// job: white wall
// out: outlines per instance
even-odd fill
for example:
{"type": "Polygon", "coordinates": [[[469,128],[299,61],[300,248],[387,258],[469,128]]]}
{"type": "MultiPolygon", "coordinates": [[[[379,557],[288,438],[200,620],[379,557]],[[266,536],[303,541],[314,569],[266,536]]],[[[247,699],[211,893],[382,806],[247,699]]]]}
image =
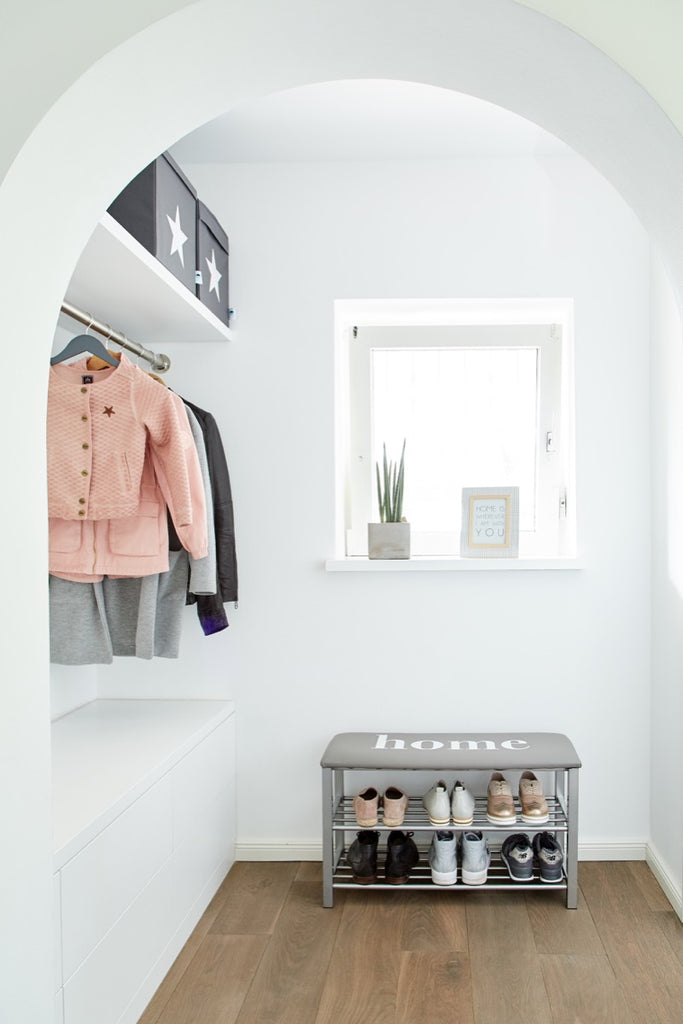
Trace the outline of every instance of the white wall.
{"type": "MultiPolygon", "coordinates": [[[[195,186],[230,232],[236,338],[225,345],[171,346],[171,386],[217,415],[226,442],[235,495],[242,595],[232,628],[220,637],[199,640],[191,623],[179,678],[189,679],[200,651],[208,674],[188,687],[222,679],[236,699],[239,716],[239,844],[246,849],[320,843],[319,758],[330,735],[342,730],[550,730],[568,733],[583,759],[581,842],[609,848],[644,846],[648,833],[649,693],[649,494],[641,482],[648,477],[648,244],[642,228],[611,188],[580,158],[423,163],[240,165],[187,167],[195,186]],[[586,565],[580,572],[371,575],[325,574],[322,561],[333,551],[333,301],[337,298],[454,296],[570,296],[575,298],[580,549],[586,565]],[[610,815],[604,813],[604,792],[610,792],[610,815]]],[[[163,692],[170,677],[166,663],[99,673],[108,695],[138,687],[163,692]]]]}
{"type": "Polygon", "coordinates": [[[662,874],[671,881],[670,894],[681,913],[681,891],[683,887],[683,810],[681,801],[680,780],[683,775],[683,746],[680,741],[683,718],[683,688],[681,684],[681,665],[683,661],[683,541],[681,531],[683,519],[683,410],[680,399],[680,388],[683,377],[683,340],[680,320],[666,275],[659,261],[654,259],[652,282],[652,387],[651,395],[652,481],[652,570],[653,592],[652,617],[652,701],[651,854],[662,874]]]}

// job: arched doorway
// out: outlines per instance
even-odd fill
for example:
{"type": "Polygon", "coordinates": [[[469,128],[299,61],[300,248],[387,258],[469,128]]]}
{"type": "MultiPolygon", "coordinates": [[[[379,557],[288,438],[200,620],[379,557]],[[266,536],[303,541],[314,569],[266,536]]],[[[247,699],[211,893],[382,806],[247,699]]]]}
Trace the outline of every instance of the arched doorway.
{"type": "Polygon", "coordinates": [[[6,479],[23,508],[7,512],[6,535],[17,539],[7,556],[7,577],[16,583],[4,615],[9,706],[2,744],[26,780],[25,794],[8,815],[8,827],[36,850],[17,882],[18,901],[7,917],[8,930],[14,931],[26,890],[39,879],[27,918],[47,921],[45,868],[49,862],[49,811],[46,796],[47,661],[44,640],[46,608],[41,592],[45,575],[44,506],[44,376],[34,371],[25,389],[27,354],[42,367],[58,308],[70,273],[93,225],[112,197],[148,160],[197,125],[227,109],[239,99],[314,81],[354,77],[384,77],[419,81],[477,95],[515,111],[544,126],[588,158],[622,193],[658,244],[675,287],[683,281],[683,213],[676,197],[683,167],[682,140],[653,101],[605,57],[574,35],[514,5],[469,5],[464,11],[446,4],[417,13],[388,4],[347,4],[342,15],[321,5],[244,5],[240,11],[200,2],[135,37],[88,71],[53,107],[18,156],[0,191],[4,244],[1,277],[6,296],[6,375],[18,385],[4,402],[5,437],[16,437],[17,422],[23,426],[21,441],[7,452],[6,479]]]}

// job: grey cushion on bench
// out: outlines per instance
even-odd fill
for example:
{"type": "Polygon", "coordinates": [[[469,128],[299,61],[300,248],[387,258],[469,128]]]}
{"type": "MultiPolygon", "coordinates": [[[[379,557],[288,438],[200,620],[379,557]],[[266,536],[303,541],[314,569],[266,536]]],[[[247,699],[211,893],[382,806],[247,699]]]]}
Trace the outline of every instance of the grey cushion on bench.
{"type": "Polygon", "coordinates": [[[565,735],[556,733],[400,733],[394,732],[384,733],[365,732],[361,733],[340,733],[332,738],[321,759],[321,767],[340,769],[367,769],[458,770],[477,769],[496,770],[578,768],[581,762],[572,744],[565,735]]]}

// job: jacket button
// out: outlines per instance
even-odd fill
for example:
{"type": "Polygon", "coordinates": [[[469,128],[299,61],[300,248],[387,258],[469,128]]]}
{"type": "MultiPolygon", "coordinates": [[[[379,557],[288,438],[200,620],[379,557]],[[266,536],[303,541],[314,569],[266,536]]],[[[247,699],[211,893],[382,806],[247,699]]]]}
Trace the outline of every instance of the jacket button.
{"type": "Polygon", "coordinates": [[[85,422],[86,421],[88,420],[88,416],[84,414],[81,416],[81,420],[85,422]]]}
{"type": "Polygon", "coordinates": [[[89,475],[87,470],[82,470],[81,473],[82,476],[86,477],[89,475]]]}
{"type": "Polygon", "coordinates": [[[78,513],[78,515],[82,517],[86,515],[85,514],[84,510],[79,510],[78,513]]]}
{"type": "Polygon", "coordinates": [[[85,450],[89,449],[89,444],[87,443],[83,443],[81,447],[85,450]]]}
{"type": "Polygon", "coordinates": [[[86,499],[82,497],[80,498],[79,499],[79,504],[85,504],[86,499]]]}
{"type": "Polygon", "coordinates": [[[85,387],[81,387],[80,391],[84,394],[87,393],[87,388],[85,387]]]}

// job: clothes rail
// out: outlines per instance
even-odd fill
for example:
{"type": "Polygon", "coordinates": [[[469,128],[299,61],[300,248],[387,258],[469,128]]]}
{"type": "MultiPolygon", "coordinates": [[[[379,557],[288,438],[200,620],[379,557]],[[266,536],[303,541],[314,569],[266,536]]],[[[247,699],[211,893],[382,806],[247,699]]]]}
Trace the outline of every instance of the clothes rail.
{"type": "Polygon", "coordinates": [[[100,334],[104,335],[106,340],[111,341],[150,363],[153,370],[159,373],[164,373],[170,368],[171,362],[168,356],[160,353],[156,354],[129,338],[123,333],[113,330],[110,326],[99,321],[83,310],[65,301],[61,306],[62,312],[100,334]]]}

